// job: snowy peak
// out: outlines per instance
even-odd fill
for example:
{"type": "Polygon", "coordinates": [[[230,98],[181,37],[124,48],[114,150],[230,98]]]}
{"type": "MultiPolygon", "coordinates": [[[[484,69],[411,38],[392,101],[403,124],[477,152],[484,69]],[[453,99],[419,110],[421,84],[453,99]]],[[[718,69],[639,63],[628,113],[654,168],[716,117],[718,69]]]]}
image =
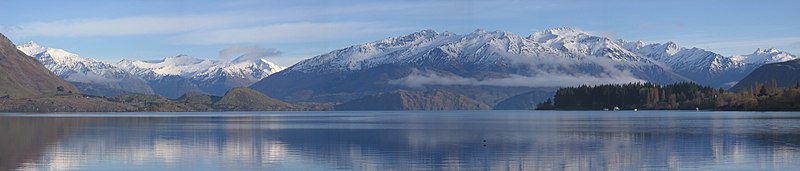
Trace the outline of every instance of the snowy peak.
{"type": "Polygon", "coordinates": [[[672,42],[668,42],[661,44],[662,43],[650,44],[646,45],[636,48],[635,51],[639,51],[639,52],[649,56],[659,55],[660,57],[669,56],[673,56],[680,52],[680,51],[685,49],[672,42]]]}
{"type": "Polygon", "coordinates": [[[294,71],[307,72],[330,72],[362,70],[385,64],[407,65],[412,64],[423,64],[436,66],[467,67],[487,67],[500,64],[508,66],[516,65],[516,62],[528,63],[535,62],[540,58],[548,58],[540,60],[552,60],[573,58],[600,57],[617,61],[628,61],[627,66],[632,62],[652,63],[638,55],[624,48],[616,42],[606,37],[594,36],[579,30],[567,28],[555,28],[536,33],[526,38],[521,37],[510,32],[500,31],[488,31],[480,29],[470,33],[460,35],[447,32],[441,33],[430,30],[426,30],[370,43],[361,44],[323,54],[307,60],[302,61],[290,68],[294,71]]]}
{"type": "Polygon", "coordinates": [[[184,54],[180,54],[175,56],[167,57],[159,62],[151,62],[154,63],[159,63],[176,66],[198,65],[202,65],[204,63],[208,64],[209,63],[213,63],[212,61],[200,59],[193,56],[188,55],[184,54]]]}
{"type": "Polygon", "coordinates": [[[299,62],[288,70],[308,73],[319,72],[323,73],[344,72],[367,69],[386,64],[401,65],[430,65],[427,67],[478,68],[501,68],[497,70],[516,70],[519,64],[530,65],[528,64],[552,63],[552,61],[593,62],[594,58],[611,59],[612,65],[623,66],[618,68],[639,69],[656,65],[664,71],[677,73],[684,77],[708,85],[715,86],[738,79],[738,74],[749,72],[752,68],[765,63],[796,59],[796,56],[773,49],[760,49],[751,55],[727,56],[703,49],[683,47],[674,42],[647,44],[641,41],[629,42],[621,39],[613,40],[607,37],[594,35],[577,29],[567,28],[553,28],[533,33],[529,36],[524,38],[509,32],[478,29],[473,32],[465,34],[457,34],[427,30],[385,39],[379,41],[357,45],[324,54],[299,62]]]}
{"type": "Polygon", "coordinates": [[[751,54],[747,55],[740,55],[731,57],[732,59],[746,63],[762,64],[781,62],[797,59],[797,56],[789,53],[778,50],[774,48],[770,48],[766,49],[759,48],[751,54]]]}
{"type": "Polygon", "coordinates": [[[136,60],[124,60],[117,63],[118,66],[144,78],[151,79],[156,79],[166,76],[178,76],[200,80],[204,80],[213,79],[221,77],[226,77],[245,78],[251,81],[258,81],[252,79],[260,79],[277,72],[284,68],[264,59],[247,59],[240,57],[232,61],[221,61],[201,59],[190,55],[180,54],[175,56],[167,57],[161,60],[150,61],[136,60]]]}
{"type": "Polygon", "coordinates": [[[618,39],[617,42],[618,43],[624,48],[630,50],[635,50],[640,49],[647,45],[647,44],[640,40],[635,42],[628,42],[622,39],[618,39]]]}
{"type": "Polygon", "coordinates": [[[75,81],[66,76],[73,73],[79,73],[98,72],[95,74],[118,74],[122,71],[106,63],[89,58],[83,58],[78,55],[62,49],[51,48],[42,46],[32,41],[17,46],[17,48],[24,53],[39,60],[47,68],[56,74],[70,81],[75,81]]]}
{"type": "Polygon", "coordinates": [[[193,56],[185,55],[179,55],[175,56],[167,57],[161,60],[154,61],[150,61],[134,60],[136,61],[124,60],[116,64],[116,65],[133,73],[146,78],[173,75],[189,77],[196,73],[201,72],[201,71],[212,67],[218,65],[218,62],[209,60],[200,59],[193,56]]]}
{"type": "Polygon", "coordinates": [[[18,49],[29,56],[35,57],[40,60],[43,58],[51,58],[56,61],[64,63],[87,62],[94,62],[94,59],[87,58],[83,58],[71,52],[61,49],[51,48],[42,46],[32,41],[27,42],[27,43],[17,46],[17,50],[18,49]]]}
{"type": "Polygon", "coordinates": [[[299,70],[303,72],[321,71],[326,72],[368,69],[375,66],[385,64],[397,64],[418,63],[424,61],[433,65],[452,65],[444,63],[462,63],[466,65],[489,65],[493,63],[521,58],[520,60],[531,60],[529,58],[552,57],[580,58],[589,56],[602,57],[619,61],[626,61],[647,62],[638,55],[626,49],[616,42],[606,37],[593,36],[586,32],[569,28],[556,28],[534,33],[526,39],[510,32],[500,31],[488,31],[479,29],[467,34],[460,35],[447,32],[441,33],[430,30],[424,30],[417,32],[370,43],[352,46],[344,49],[337,50],[303,61],[292,67],[292,70],[299,70]]]}
{"type": "Polygon", "coordinates": [[[372,43],[378,48],[384,48],[382,49],[393,48],[411,46],[417,45],[429,42],[440,38],[441,37],[454,35],[448,32],[442,33],[437,32],[433,30],[423,30],[421,31],[406,35],[384,39],[384,40],[372,43]]]}
{"type": "Polygon", "coordinates": [[[759,48],[752,54],[770,54],[779,53],[782,52],[774,48],[765,49],[759,48]]]}
{"type": "MultiPolygon", "coordinates": [[[[177,79],[185,80],[181,86],[191,87],[195,87],[204,92],[216,95],[222,95],[231,88],[238,87],[247,86],[284,69],[284,68],[262,58],[249,57],[241,56],[232,61],[221,61],[204,59],[189,55],[177,55],[164,58],[160,60],[145,61],[139,60],[123,60],[116,65],[142,78],[155,83],[167,81],[168,82],[177,79]]],[[[157,86],[153,86],[155,90],[174,91],[169,87],[157,86]]]]}
{"type": "Polygon", "coordinates": [[[565,27],[561,27],[559,28],[552,28],[546,29],[540,32],[533,33],[533,35],[551,35],[559,37],[575,37],[585,35],[589,35],[589,33],[581,30],[572,28],[565,27]]]}
{"type": "Polygon", "coordinates": [[[84,83],[75,85],[85,93],[95,95],[113,95],[124,92],[131,93],[145,93],[143,94],[153,93],[149,86],[146,85],[143,80],[136,77],[124,70],[113,65],[90,58],[85,58],[73,53],[60,49],[44,47],[32,41],[16,46],[20,51],[38,60],[49,70],[65,80],[75,83],[84,83]]]}
{"type": "Polygon", "coordinates": [[[29,42],[19,45],[17,45],[17,49],[21,50],[22,51],[30,56],[32,54],[37,54],[43,52],[47,50],[47,48],[43,47],[40,45],[32,41],[27,41],[29,42]]]}
{"type": "Polygon", "coordinates": [[[673,55],[677,53],[681,50],[679,46],[675,43],[670,41],[670,42],[665,43],[663,46],[664,52],[670,55],[673,55]]]}
{"type": "Polygon", "coordinates": [[[256,80],[255,81],[262,79],[274,73],[282,71],[285,67],[275,64],[265,59],[262,58],[253,60],[252,59],[246,60],[236,60],[232,61],[232,64],[228,65],[224,68],[230,72],[234,72],[249,71],[241,74],[253,77],[251,78],[256,80]]]}
{"type": "Polygon", "coordinates": [[[536,32],[529,36],[529,39],[542,43],[546,43],[559,41],[570,40],[575,40],[581,37],[590,35],[588,33],[580,30],[569,28],[551,28],[540,32],[536,32]]]}

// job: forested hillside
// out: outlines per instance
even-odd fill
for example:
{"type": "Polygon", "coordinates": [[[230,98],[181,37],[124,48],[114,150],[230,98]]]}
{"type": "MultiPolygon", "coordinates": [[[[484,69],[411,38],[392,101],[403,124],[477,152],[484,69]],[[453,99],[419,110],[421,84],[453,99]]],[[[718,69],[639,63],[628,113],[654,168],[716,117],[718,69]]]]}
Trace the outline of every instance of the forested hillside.
{"type": "MultiPolygon", "coordinates": [[[[622,85],[618,84],[591,86],[585,86],[562,88],[557,91],[552,105],[554,109],[577,110],[590,110],[611,109],[618,107],[624,110],[629,109],[671,109],[692,110],[696,109],[709,110],[800,110],[800,84],[790,88],[782,88],[775,85],[757,85],[755,89],[735,91],[726,91],[722,89],[716,89],[694,83],[679,83],[667,85],[659,85],[648,83],[631,83],[622,85]]],[[[538,106],[548,106],[551,104],[541,104],[538,106]]]]}

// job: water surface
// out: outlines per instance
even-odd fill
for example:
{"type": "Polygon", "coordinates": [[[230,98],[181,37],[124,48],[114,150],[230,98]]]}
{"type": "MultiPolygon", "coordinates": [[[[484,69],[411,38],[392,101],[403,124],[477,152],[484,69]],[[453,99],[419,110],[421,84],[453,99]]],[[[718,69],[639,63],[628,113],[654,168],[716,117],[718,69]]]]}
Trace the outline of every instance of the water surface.
{"type": "Polygon", "coordinates": [[[106,113],[84,114],[0,114],[0,170],[300,170],[676,170],[795,170],[800,167],[800,113],[782,112],[693,112],[671,111],[610,112],[596,111],[403,111],[399,112],[242,112],[220,113],[106,113]]]}

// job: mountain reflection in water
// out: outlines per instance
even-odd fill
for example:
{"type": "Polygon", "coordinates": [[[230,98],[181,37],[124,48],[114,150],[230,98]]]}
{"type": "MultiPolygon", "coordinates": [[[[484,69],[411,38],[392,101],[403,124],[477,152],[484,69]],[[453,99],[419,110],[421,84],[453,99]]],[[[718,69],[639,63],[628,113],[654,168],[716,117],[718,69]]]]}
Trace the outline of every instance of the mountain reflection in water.
{"type": "Polygon", "coordinates": [[[645,169],[786,170],[799,168],[800,120],[798,113],[763,112],[681,112],[659,111],[631,112],[541,111],[451,111],[441,112],[407,111],[403,112],[307,112],[217,113],[148,113],[65,115],[0,115],[0,169],[41,170],[110,170],[114,169],[137,170],[380,170],[639,170],[645,169]]]}

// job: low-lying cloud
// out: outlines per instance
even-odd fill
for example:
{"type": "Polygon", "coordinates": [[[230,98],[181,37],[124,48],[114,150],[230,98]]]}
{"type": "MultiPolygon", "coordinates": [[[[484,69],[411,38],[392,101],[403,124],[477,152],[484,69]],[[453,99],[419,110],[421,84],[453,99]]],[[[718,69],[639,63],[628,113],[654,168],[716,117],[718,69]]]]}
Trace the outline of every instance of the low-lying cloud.
{"type": "Polygon", "coordinates": [[[282,52],[274,48],[268,48],[256,46],[240,45],[234,45],[226,48],[220,51],[219,52],[219,57],[221,60],[228,61],[234,60],[239,61],[250,61],[268,57],[281,56],[282,52]]]}
{"type": "Polygon", "coordinates": [[[448,76],[439,74],[432,72],[423,72],[415,70],[412,74],[400,79],[388,81],[391,84],[403,85],[408,87],[417,88],[433,85],[446,85],[487,86],[516,87],[561,87],[568,86],[591,85],[641,82],[645,81],[633,77],[630,73],[624,72],[622,74],[597,76],[581,75],[554,74],[548,73],[540,73],[533,76],[526,76],[513,74],[503,78],[494,78],[484,79],[468,78],[457,76],[448,76]]]}

